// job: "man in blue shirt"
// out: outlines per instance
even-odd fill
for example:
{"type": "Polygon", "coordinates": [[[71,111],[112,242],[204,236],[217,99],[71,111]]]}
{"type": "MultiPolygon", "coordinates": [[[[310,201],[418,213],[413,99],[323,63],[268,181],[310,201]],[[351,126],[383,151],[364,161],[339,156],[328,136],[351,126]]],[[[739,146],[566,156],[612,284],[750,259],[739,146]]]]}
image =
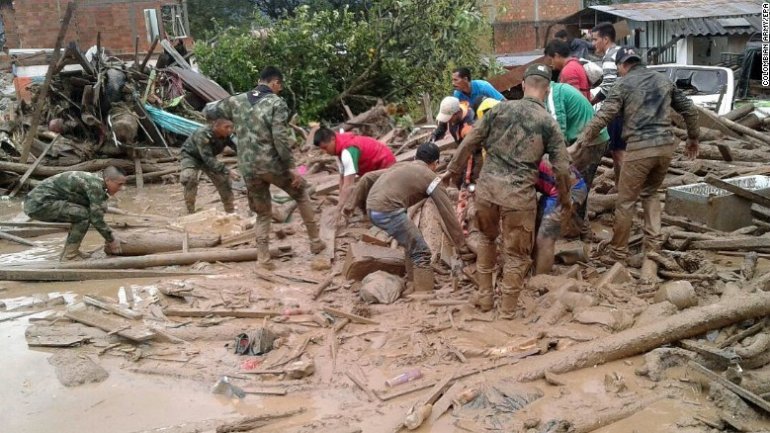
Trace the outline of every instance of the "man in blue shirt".
{"type": "Polygon", "coordinates": [[[462,67],[454,70],[452,76],[452,84],[455,89],[453,95],[461,101],[467,101],[474,110],[482,101],[486,97],[501,101],[505,99],[503,95],[494,88],[489,82],[482,80],[472,80],[470,68],[462,67]]]}

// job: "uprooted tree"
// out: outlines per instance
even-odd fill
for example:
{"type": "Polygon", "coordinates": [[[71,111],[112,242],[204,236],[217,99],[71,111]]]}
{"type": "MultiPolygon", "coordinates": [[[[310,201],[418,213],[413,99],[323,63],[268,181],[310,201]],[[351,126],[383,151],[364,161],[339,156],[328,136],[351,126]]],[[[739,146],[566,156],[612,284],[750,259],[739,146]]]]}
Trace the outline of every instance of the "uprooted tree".
{"type": "Polygon", "coordinates": [[[278,65],[286,74],[284,96],[303,120],[338,120],[342,114],[342,102],[349,104],[354,111],[362,111],[379,99],[406,103],[407,108],[413,108],[422,94],[444,95],[451,90],[450,79],[451,69],[458,66],[470,66],[478,77],[489,68],[478,47],[491,35],[490,28],[473,0],[378,0],[371,2],[365,10],[354,12],[347,8],[339,10],[312,10],[306,6],[298,7],[292,15],[272,22],[265,21],[263,28],[246,32],[233,29],[225,30],[212,45],[196,44],[196,52],[202,71],[223,85],[231,85],[237,91],[244,91],[254,87],[261,68],[267,65],[278,65]]]}

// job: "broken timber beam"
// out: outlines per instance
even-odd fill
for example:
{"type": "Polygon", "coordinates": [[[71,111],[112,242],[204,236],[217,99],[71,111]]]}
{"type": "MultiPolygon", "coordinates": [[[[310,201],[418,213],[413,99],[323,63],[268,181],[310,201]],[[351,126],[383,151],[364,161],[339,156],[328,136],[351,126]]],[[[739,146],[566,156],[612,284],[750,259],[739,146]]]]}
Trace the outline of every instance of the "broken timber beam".
{"type": "Polygon", "coordinates": [[[736,298],[730,299],[702,307],[694,307],[656,322],[636,327],[611,335],[571,346],[566,350],[550,353],[531,359],[525,360],[505,371],[505,375],[516,380],[534,380],[544,377],[546,372],[563,373],[641,354],[661,346],[703,334],[714,329],[718,329],[750,319],[770,315],[770,293],[759,292],[736,298]]]}
{"type": "Polygon", "coordinates": [[[32,173],[40,164],[50,150],[55,144],[59,139],[62,135],[57,134],[57,136],[50,142],[38,156],[34,162],[24,174],[10,194],[9,193],[10,197],[15,197],[32,173]]]}
{"type": "Polygon", "coordinates": [[[400,276],[404,275],[405,269],[404,255],[401,249],[397,249],[382,247],[362,242],[349,244],[343,271],[344,278],[360,281],[367,275],[378,270],[382,270],[389,273],[400,276]]]}
{"type": "Polygon", "coordinates": [[[113,333],[136,342],[143,342],[154,338],[157,334],[145,326],[137,323],[130,322],[125,319],[99,313],[89,310],[86,305],[81,303],[72,306],[68,308],[64,315],[73,321],[97,328],[109,333],[113,333]]]}
{"type": "Polygon", "coordinates": [[[96,280],[142,278],[185,276],[206,275],[205,273],[186,271],[137,270],[112,270],[90,269],[46,269],[5,267],[0,269],[0,280],[7,281],[79,281],[96,280]]]}
{"type": "Polygon", "coordinates": [[[757,193],[729,183],[717,178],[712,175],[709,175],[703,180],[708,184],[732,193],[739,197],[750,201],[766,208],[770,209],[770,198],[757,193]]]}

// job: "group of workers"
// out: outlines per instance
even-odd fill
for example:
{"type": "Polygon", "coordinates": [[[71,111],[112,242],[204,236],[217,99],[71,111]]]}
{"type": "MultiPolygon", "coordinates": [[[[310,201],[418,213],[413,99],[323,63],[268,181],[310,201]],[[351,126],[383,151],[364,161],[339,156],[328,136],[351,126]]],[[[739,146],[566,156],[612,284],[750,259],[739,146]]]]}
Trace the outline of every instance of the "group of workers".
{"type": "MultiPolygon", "coordinates": [[[[524,98],[508,102],[489,82],[472,79],[469,68],[457,68],[452,74],[453,95],[442,99],[436,120],[438,125],[430,140],[418,147],[414,161],[397,162],[389,147],[373,138],[320,127],[312,138],[316,148],[338,159],[340,182],[338,213],[343,222],[358,208],[378,227],[390,234],[405,249],[408,280],[416,290],[433,290],[432,254],[420,231],[407,216],[406,209],[423,199],[431,197],[458,255],[469,260],[476,256],[477,307],[484,312],[494,308],[493,276],[498,262],[497,240],[500,236],[504,262],[499,285],[501,317],[514,317],[523,283],[534,263],[536,273],[550,272],[554,259],[554,244],[566,228],[587,241],[592,240],[586,218],[587,197],[600,161],[608,150],[613,156],[618,196],[613,234],[608,253],[599,259],[608,263],[626,261],[635,203],[641,196],[644,212],[645,252],[660,250],[660,203],[656,196],[678,143],[670,127],[670,108],[682,114],[687,127],[686,157],[694,157],[698,150],[697,110],[666,76],[647,70],[634,49],[616,46],[613,24],[601,22],[592,30],[594,52],[602,57],[603,78],[595,97],[583,67],[566,41],[555,39],[545,46],[546,63],[527,66],[522,85],[524,98]],[[441,152],[435,143],[448,132],[459,145],[442,177],[436,174],[441,152]],[[462,222],[446,188],[449,184],[462,189],[474,208],[462,222]],[[471,246],[463,229],[464,222],[478,234],[478,242],[471,246]],[[558,82],[552,81],[554,69],[561,72],[558,82]]],[[[190,136],[181,148],[181,179],[187,211],[193,213],[199,175],[203,171],[217,188],[226,212],[234,211],[231,181],[237,176],[215,157],[227,146],[237,151],[239,172],[245,184],[249,207],[256,215],[257,266],[273,270],[269,249],[271,214],[270,185],[275,185],[296,201],[309,238],[311,253],[319,253],[327,247],[321,240],[306,181],[297,173],[290,146],[289,108],[280,96],[284,77],[276,67],[266,67],[255,89],[208,105],[203,113],[212,122],[190,136]]],[[[103,220],[107,197],[116,193],[126,181],[125,175],[113,167],[98,175],[73,171],[49,178],[28,195],[24,209],[30,217],[45,221],[73,222],[64,250],[63,259],[77,259],[84,234],[91,223],[105,239],[107,252],[119,252],[121,244],[103,220]]]]}

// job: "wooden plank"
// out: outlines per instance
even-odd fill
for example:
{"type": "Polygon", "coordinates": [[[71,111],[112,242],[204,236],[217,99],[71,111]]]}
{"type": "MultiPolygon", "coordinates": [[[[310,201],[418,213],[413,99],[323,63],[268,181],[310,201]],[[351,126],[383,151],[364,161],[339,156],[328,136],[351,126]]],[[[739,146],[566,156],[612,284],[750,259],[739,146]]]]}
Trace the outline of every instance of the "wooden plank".
{"type": "Polygon", "coordinates": [[[9,193],[10,197],[15,197],[16,195],[28,179],[34,170],[38,167],[45,157],[50,150],[59,139],[62,136],[57,134],[55,138],[47,145],[34,162],[30,167],[24,174],[10,194],[9,193]]]}
{"type": "Polygon", "coordinates": [[[118,335],[125,338],[138,342],[143,342],[154,338],[157,334],[145,326],[136,324],[125,319],[97,313],[88,309],[85,304],[79,303],[68,308],[64,315],[71,320],[90,326],[95,327],[109,333],[118,335]]]}
{"type": "Polygon", "coordinates": [[[35,103],[35,107],[30,124],[21,146],[20,163],[26,163],[29,155],[32,143],[37,134],[37,130],[42,118],[42,112],[46,102],[51,80],[53,76],[55,67],[59,60],[63,41],[76,7],[76,2],[67,3],[67,8],[56,40],[53,54],[46,73],[45,79],[36,97],[35,103]]]}
{"type": "Polygon", "coordinates": [[[167,39],[163,39],[160,43],[162,47],[174,60],[177,64],[184,69],[188,70],[192,69],[190,65],[179,53],[171,44],[167,39]]]}
{"type": "Polygon", "coordinates": [[[379,325],[379,323],[373,320],[337,309],[329,307],[324,307],[323,311],[331,315],[335,316],[349,319],[353,322],[363,324],[379,325]]]}
{"type": "Polygon", "coordinates": [[[358,242],[349,244],[346,258],[343,270],[343,275],[348,279],[361,281],[367,274],[380,270],[400,276],[405,274],[405,269],[404,254],[402,250],[377,246],[363,242],[358,242]]]}
{"type": "Polygon", "coordinates": [[[688,361],[688,366],[709,379],[721,385],[750,403],[752,403],[766,412],[770,414],[770,403],[759,396],[744,388],[722,377],[694,361],[688,361]]]}
{"type": "Polygon", "coordinates": [[[431,424],[440,418],[453,404],[453,400],[460,392],[465,387],[458,381],[453,384],[433,406],[431,416],[429,419],[431,424]]]}
{"type": "Polygon", "coordinates": [[[163,310],[163,311],[166,316],[188,317],[225,317],[248,318],[260,318],[280,316],[280,312],[274,311],[263,311],[241,310],[203,310],[181,309],[168,308],[163,310]]]}
{"type": "Polygon", "coordinates": [[[0,280],[7,281],[79,281],[116,279],[121,280],[135,278],[153,278],[158,277],[162,278],[180,276],[208,275],[203,272],[175,271],[147,270],[111,270],[89,269],[54,269],[20,268],[6,267],[0,269],[0,280]]]}
{"type": "Polygon", "coordinates": [[[143,314],[120,305],[111,300],[101,296],[93,295],[84,295],[83,299],[85,304],[100,308],[131,320],[136,320],[142,318],[143,314]]]}
{"type": "Polygon", "coordinates": [[[46,227],[39,227],[37,228],[20,228],[4,230],[6,233],[24,238],[35,237],[47,235],[52,234],[56,234],[60,233],[65,230],[55,227],[44,228],[46,227]]]}
{"type": "Polygon", "coordinates": [[[726,366],[739,361],[740,357],[733,352],[722,350],[718,348],[712,347],[694,340],[686,339],[678,343],[680,347],[700,354],[712,359],[718,360],[726,366]]]}
{"type": "Polygon", "coordinates": [[[708,184],[732,193],[739,197],[743,198],[766,208],[770,208],[770,198],[764,196],[755,192],[751,191],[729,183],[717,178],[712,175],[709,175],[703,180],[708,184]]]}

